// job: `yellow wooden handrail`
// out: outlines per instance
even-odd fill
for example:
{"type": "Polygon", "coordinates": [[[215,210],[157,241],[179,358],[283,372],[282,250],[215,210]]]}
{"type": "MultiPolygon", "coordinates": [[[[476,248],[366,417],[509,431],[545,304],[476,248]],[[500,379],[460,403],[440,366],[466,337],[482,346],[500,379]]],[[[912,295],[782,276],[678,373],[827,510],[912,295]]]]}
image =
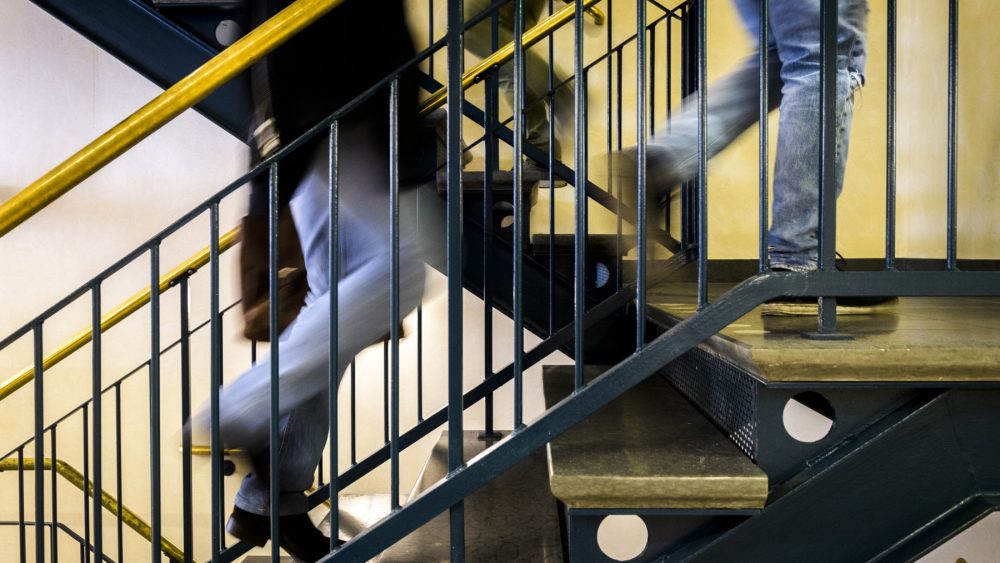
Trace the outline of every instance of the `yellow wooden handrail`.
{"type": "MultiPolygon", "coordinates": [[[[575,18],[575,4],[570,3],[537,24],[522,35],[523,48],[527,49],[575,18]]],[[[469,88],[494,68],[504,64],[513,58],[515,43],[511,42],[484,59],[477,65],[465,73],[462,78],[462,90],[469,88]]],[[[420,109],[420,115],[424,117],[445,104],[447,96],[447,88],[442,87],[425,100],[420,109]]],[[[584,0],[584,10],[590,10],[601,0],[584,0]]]]}
{"type": "MultiPolygon", "coordinates": [[[[100,329],[102,333],[113,327],[148,303],[151,296],[151,288],[147,286],[117,306],[101,318],[100,329]]],[[[87,328],[80,331],[49,354],[43,358],[43,369],[48,369],[61,361],[90,342],[93,336],[93,328],[87,328]]],[[[167,289],[177,280],[191,271],[199,269],[209,262],[210,248],[206,247],[199,252],[162,276],[159,282],[158,289],[161,293],[167,289]]],[[[24,368],[0,386],[0,402],[34,379],[34,365],[24,368]]],[[[223,252],[233,246],[239,239],[239,227],[225,233],[219,240],[219,253],[223,252]]]]}
{"type": "MultiPolygon", "coordinates": [[[[114,497],[102,490],[101,495],[101,503],[104,508],[117,516],[120,507],[122,522],[134,530],[148,541],[152,541],[151,526],[135,513],[119,503],[114,497]]],[[[79,471],[64,461],[56,459],[54,471],[91,498],[94,494],[93,483],[85,479],[79,471]]],[[[162,551],[173,561],[185,561],[185,556],[182,550],[165,538],[161,537],[160,542],[162,551]]],[[[5,459],[0,461],[0,472],[9,471],[18,471],[18,459],[5,459]]],[[[29,471],[36,470],[35,458],[24,458],[22,468],[29,471]]],[[[43,470],[51,470],[53,464],[51,458],[43,458],[43,470]]]]}
{"type": "Polygon", "coordinates": [[[304,28],[343,2],[343,0],[298,0],[242,38],[121,122],[15,195],[0,205],[0,238],[4,235],[187,109],[192,107],[222,85],[304,28]]]}

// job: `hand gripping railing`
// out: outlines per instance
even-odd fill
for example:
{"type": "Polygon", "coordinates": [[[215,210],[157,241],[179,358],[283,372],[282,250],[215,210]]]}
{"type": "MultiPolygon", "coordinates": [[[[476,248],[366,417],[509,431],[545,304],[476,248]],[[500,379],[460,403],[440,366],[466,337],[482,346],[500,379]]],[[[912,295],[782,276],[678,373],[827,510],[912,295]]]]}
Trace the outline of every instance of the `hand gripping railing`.
{"type": "Polygon", "coordinates": [[[344,1],[342,0],[297,0],[296,2],[242,38],[124,120],[18,193],[0,205],[0,238],[4,235],[177,116],[193,106],[275,48],[344,1]]]}

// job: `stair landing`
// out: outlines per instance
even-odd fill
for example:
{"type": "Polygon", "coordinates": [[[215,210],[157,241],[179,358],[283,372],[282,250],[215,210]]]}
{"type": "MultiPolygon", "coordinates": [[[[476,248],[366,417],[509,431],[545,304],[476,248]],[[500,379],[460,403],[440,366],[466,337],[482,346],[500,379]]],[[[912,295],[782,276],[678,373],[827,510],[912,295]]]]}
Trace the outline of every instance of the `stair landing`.
{"type": "MultiPolygon", "coordinates": [[[[763,316],[758,307],[702,344],[702,349],[723,357],[765,383],[790,384],[857,383],[941,384],[960,383],[1000,383],[1000,298],[900,298],[897,304],[884,307],[874,314],[838,316],[838,331],[853,336],[853,340],[819,341],[802,338],[802,333],[816,330],[816,316],[790,317],[763,316]]],[[[650,288],[648,298],[650,319],[669,329],[696,312],[696,284],[670,282],[650,288]]],[[[710,284],[710,302],[734,284],[710,284]]]]}

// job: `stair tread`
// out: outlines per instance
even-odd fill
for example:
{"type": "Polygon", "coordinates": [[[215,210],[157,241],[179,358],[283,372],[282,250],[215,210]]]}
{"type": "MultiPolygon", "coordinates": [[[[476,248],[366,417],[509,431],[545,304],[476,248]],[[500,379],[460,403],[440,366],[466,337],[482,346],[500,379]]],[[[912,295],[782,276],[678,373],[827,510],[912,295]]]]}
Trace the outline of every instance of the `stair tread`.
{"type": "MultiPolygon", "coordinates": [[[[556,501],[548,489],[545,453],[538,450],[464,500],[467,560],[483,562],[563,562],[556,501]]],[[[450,539],[449,516],[447,510],[388,549],[380,556],[379,563],[401,562],[413,563],[450,560],[450,539]]],[[[447,432],[443,432],[412,491],[411,499],[447,474],[447,432]]],[[[463,449],[466,462],[482,452],[487,444],[477,439],[478,431],[465,431],[463,449]]]]}
{"type": "MultiPolygon", "coordinates": [[[[597,508],[754,509],[763,507],[768,491],[767,476],[672,387],[652,377],[548,444],[552,493],[571,508],[597,508]]],[[[545,404],[550,407],[570,394],[573,389],[573,366],[545,366],[544,371],[545,404]]],[[[602,372],[601,368],[587,366],[586,377],[591,380],[602,372]]]]}
{"type": "MultiPolygon", "coordinates": [[[[763,316],[756,308],[702,344],[702,348],[723,357],[766,383],[861,383],[1000,382],[1000,298],[928,298],[900,298],[898,303],[881,307],[875,314],[838,316],[838,330],[855,338],[847,341],[818,341],[802,338],[801,333],[816,330],[816,316],[786,317],[763,316]]],[[[650,318],[668,329],[695,313],[695,284],[664,283],[650,289],[648,296],[650,318]]],[[[709,286],[710,300],[731,288],[733,284],[714,283],[709,286]]]]}
{"type": "MultiPolygon", "coordinates": [[[[465,193],[474,194],[482,194],[484,190],[485,171],[463,171],[462,176],[463,189],[465,193]]],[[[513,192],[513,172],[509,170],[501,170],[493,172],[493,194],[509,194],[513,192]]],[[[536,171],[523,174],[521,183],[523,192],[529,192],[538,182],[547,181],[547,172],[543,175],[536,171]]],[[[438,191],[441,195],[447,192],[447,185],[442,176],[438,183],[438,191]]]]}

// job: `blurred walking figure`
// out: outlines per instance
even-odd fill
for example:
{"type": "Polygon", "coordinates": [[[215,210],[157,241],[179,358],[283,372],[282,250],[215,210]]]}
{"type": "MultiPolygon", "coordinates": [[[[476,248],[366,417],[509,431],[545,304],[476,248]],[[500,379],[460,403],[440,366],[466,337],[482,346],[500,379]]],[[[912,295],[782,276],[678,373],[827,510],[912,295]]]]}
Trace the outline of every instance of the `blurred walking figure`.
{"type": "MultiPolygon", "coordinates": [[[[772,218],[768,237],[771,269],[801,272],[816,270],[818,260],[818,237],[820,82],[820,0],[770,0],[768,25],[769,107],[781,110],[774,175],[772,218]]],[[[854,105],[854,95],[865,82],[867,0],[840,0],[837,36],[836,157],[836,189],[839,196],[843,184],[854,105]]],[[[759,119],[759,55],[753,54],[735,70],[708,87],[707,102],[707,143],[709,157],[716,154],[759,119]]],[[[696,102],[689,98],[679,114],[658,129],[648,143],[647,178],[652,193],[662,192],[694,177],[698,169],[697,149],[698,115],[696,102]]],[[[733,0],[746,26],[756,41],[760,28],[760,0],[733,0]]],[[[623,154],[619,175],[634,177],[635,148],[623,154]]]]}
{"type": "MultiPolygon", "coordinates": [[[[544,101],[549,91],[548,80],[549,64],[533,49],[525,49],[524,56],[525,140],[546,152],[551,152],[556,160],[560,159],[561,149],[559,141],[563,134],[572,134],[574,103],[572,86],[560,88],[553,93],[554,98],[550,107],[544,101]],[[550,148],[548,131],[550,111],[555,124],[554,141],[550,148]]],[[[494,53],[492,46],[491,18],[487,18],[465,33],[465,48],[482,59],[494,53]]],[[[498,29],[497,46],[502,47],[514,41],[514,2],[509,2],[498,10],[498,29]]],[[[515,107],[514,94],[514,68],[512,60],[498,70],[499,88],[511,107],[515,107]]],[[[548,0],[525,0],[524,31],[531,29],[547,12],[548,0]]],[[[490,7],[492,0],[466,0],[464,6],[467,17],[475,16],[490,7]]],[[[557,87],[565,78],[556,73],[552,84],[557,87]]],[[[528,168],[538,168],[533,162],[528,168]]]]}
{"type": "MultiPolygon", "coordinates": [[[[331,280],[329,262],[328,136],[321,133],[282,160],[278,166],[280,208],[294,218],[294,228],[283,220],[279,232],[280,250],[285,252],[281,306],[294,310],[280,313],[279,326],[286,326],[280,337],[280,425],[279,476],[281,495],[281,547],[300,560],[315,561],[328,553],[329,540],[309,521],[305,491],[312,483],[328,434],[329,311],[331,291],[339,291],[338,373],[341,377],[356,354],[388,333],[390,243],[389,230],[389,99],[387,88],[347,114],[339,123],[339,279],[331,280]],[[286,239],[297,227],[298,241],[286,239]]],[[[256,111],[252,147],[254,162],[259,162],[399,68],[415,55],[401,0],[348,0],[271,54],[253,69],[253,92],[256,111]]],[[[221,392],[220,432],[225,446],[242,448],[250,452],[254,467],[241,484],[227,530],[238,538],[262,547],[270,538],[269,452],[270,364],[262,360],[221,392]]],[[[243,276],[247,335],[259,336],[267,330],[267,243],[243,249],[243,276]]],[[[420,247],[411,225],[403,221],[400,239],[400,315],[415,309],[423,293],[424,273],[420,247]]],[[[416,119],[417,94],[414,79],[404,76],[399,85],[401,175],[405,182],[422,152],[416,119]]],[[[268,180],[264,173],[252,183],[249,216],[244,222],[244,241],[267,240],[268,180]]],[[[254,0],[251,5],[256,26],[291,4],[293,0],[254,0]]],[[[195,425],[207,430],[209,412],[203,409],[195,425]]]]}

